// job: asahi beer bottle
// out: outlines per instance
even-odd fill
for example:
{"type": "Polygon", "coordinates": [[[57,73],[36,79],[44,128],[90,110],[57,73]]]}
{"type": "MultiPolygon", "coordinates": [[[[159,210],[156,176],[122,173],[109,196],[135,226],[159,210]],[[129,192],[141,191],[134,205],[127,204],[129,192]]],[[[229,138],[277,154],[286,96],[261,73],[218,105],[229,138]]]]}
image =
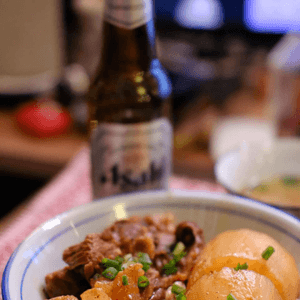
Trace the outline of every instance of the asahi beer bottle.
{"type": "Polygon", "coordinates": [[[106,0],[105,7],[100,64],[88,95],[92,177],[93,194],[94,200],[117,194],[147,190],[168,189],[168,181],[171,171],[173,138],[170,117],[171,110],[170,99],[172,90],[170,82],[155,53],[155,33],[152,12],[152,0],[106,0]]]}

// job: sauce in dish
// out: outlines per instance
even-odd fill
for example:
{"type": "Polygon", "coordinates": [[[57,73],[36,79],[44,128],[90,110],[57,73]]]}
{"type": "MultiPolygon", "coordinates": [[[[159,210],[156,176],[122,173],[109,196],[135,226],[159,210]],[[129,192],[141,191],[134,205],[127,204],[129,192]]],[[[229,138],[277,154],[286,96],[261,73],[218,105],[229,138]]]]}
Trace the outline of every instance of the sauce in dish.
{"type": "Polygon", "coordinates": [[[281,206],[300,207],[300,177],[288,176],[283,176],[281,177],[275,177],[268,181],[265,181],[253,188],[248,188],[244,189],[242,193],[248,197],[252,198],[271,204],[281,206]]]}

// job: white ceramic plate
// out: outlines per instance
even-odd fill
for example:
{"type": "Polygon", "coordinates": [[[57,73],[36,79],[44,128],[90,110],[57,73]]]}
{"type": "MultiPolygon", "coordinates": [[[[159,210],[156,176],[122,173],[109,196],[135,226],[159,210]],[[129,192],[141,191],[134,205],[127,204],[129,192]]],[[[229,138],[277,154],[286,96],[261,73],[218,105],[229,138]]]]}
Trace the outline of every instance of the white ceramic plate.
{"type": "Polygon", "coordinates": [[[300,270],[300,221],[293,217],[267,205],[226,194],[186,191],[174,191],[172,192],[153,192],[121,196],[101,201],[97,201],[75,208],[48,221],[38,228],[22,243],[18,247],[10,258],[3,274],[2,287],[3,300],[44,300],[43,289],[45,275],[66,266],[61,257],[63,250],[69,246],[82,241],[88,233],[100,232],[117,219],[133,215],[142,215],[167,212],[173,212],[178,222],[185,220],[197,222],[204,230],[206,242],[225,230],[241,228],[245,227],[267,233],[277,239],[289,251],[293,254],[300,270]]]}

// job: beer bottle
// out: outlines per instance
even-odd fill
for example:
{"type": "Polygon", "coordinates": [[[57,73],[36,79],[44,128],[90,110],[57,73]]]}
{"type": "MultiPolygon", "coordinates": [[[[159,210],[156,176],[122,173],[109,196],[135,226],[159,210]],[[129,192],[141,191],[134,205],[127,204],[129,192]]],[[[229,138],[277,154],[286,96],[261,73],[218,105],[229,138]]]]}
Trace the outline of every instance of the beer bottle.
{"type": "Polygon", "coordinates": [[[167,189],[169,176],[171,172],[172,154],[172,140],[173,142],[171,119],[171,84],[156,55],[154,23],[152,13],[152,0],[106,0],[104,8],[104,14],[100,62],[88,95],[91,156],[91,170],[93,193],[93,199],[98,199],[116,194],[146,190],[161,189],[167,189]]]}

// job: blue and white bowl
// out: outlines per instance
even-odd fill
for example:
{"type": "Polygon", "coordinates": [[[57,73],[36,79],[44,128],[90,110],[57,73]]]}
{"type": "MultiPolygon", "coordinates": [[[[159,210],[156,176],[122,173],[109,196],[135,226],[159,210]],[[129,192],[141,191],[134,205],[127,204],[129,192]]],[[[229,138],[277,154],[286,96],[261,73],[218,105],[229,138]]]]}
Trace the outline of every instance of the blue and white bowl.
{"type": "Polygon", "coordinates": [[[14,252],[8,262],[3,275],[2,286],[2,292],[3,300],[44,300],[43,288],[45,275],[56,270],[63,268],[65,264],[62,259],[63,250],[71,245],[81,242],[88,233],[99,232],[118,219],[134,215],[143,215],[167,212],[173,212],[178,222],[185,220],[197,222],[203,228],[206,241],[208,241],[223,231],[241,228],[248,228],[266,233],[273,237],[283,245],[289,252],[293,254],[300,270],[300,221],[293,217],[275,208],[245,198],[242,202],[240,197],[227,194],[187,191],[171,191],[169,192],[153,192],[114,197],[101,201],[97,201],[75,208],[52,219],[42,225],[23,241],[14,252]]]}

